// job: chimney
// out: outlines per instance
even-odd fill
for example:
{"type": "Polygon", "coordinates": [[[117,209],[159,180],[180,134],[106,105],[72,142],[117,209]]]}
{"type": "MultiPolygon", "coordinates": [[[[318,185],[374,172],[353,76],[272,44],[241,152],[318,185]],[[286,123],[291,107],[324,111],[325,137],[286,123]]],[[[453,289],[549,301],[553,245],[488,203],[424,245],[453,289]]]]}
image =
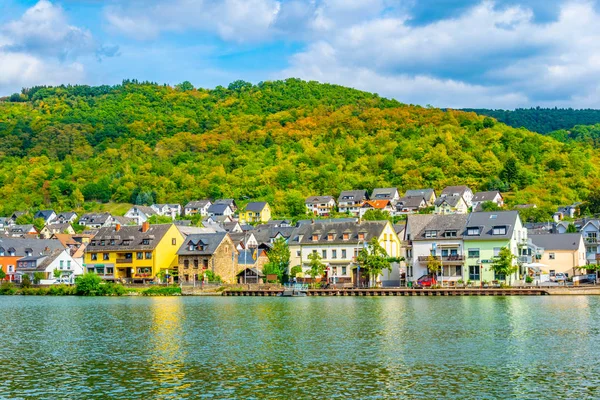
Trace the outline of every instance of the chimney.
{"type": "Polygon", "coordinates": [[[115,226],[115,230],[116,232],[120,231],[121,227],[121,226],[118,222],[115,226]]]}
{"type": "Polygon", "coordinates": [[[142,226],[141,231],[144,233],[148,231],[150,226],[149,222],[145,221],[147,222],[143,222],[142,226]]]}

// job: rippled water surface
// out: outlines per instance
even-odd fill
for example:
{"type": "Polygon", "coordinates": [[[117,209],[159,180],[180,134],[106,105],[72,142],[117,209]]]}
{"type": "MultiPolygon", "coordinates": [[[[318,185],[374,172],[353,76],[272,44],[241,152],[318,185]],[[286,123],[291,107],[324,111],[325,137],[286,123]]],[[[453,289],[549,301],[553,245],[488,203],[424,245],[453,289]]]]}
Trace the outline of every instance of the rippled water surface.
{"type": "Polygon", "coordinates": [[[600,298],[594,297],[321,298],[146,298],[0,297],[0,398],[313,398],[422,398],[483,399],[600,398],[600,298]]]}

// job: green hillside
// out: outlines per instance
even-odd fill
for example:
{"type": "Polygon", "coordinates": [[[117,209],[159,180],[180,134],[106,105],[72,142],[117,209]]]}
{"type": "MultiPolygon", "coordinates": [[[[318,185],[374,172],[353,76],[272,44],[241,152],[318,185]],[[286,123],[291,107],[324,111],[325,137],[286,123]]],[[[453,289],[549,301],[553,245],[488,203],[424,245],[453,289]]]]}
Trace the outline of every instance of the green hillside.
{"type": "Polygon", "coordinates": [[[590,188],[599,185],[598,152],[586,143],[565,143],[521,129],[515,129],[471,113],[410,106],[372,94],[338,86],[290,79],[253,85],[239,81],[213,90],[195,89],[188,83],[172,87],[129,81],[117,86],[32,88],[0,104],[0,215],[22,208],[52,207],[59,210],[82,207],[84,201],[127,203],[168,202],[184,203],[191,199],[226,197],[269,200],[278,215],[296,215],[304,212],[303,197],[312,194],[337,194],[343,189],[397,186],[401,189],[466,184],[476,190],[497,188],[509,193],[509,203],[532,203],[554,206],[586,198],[590,188]]]}

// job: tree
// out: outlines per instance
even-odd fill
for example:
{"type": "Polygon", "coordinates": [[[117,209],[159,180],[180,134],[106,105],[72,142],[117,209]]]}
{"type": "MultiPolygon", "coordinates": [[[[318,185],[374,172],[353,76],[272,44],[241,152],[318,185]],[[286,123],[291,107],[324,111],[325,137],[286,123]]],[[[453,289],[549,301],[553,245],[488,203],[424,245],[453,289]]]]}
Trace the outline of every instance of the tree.
{"type": "Polygon", "coordinates": [[[567,227],[566,233],[577,233],[577,229],[575,225],[572,223],[570,223],[567,227]]]}
{"type": "Polygon", "coordinates": [[[76,283],[76,287],[75,294],[82,296],[94,296],[100,293],[100,287],[102,280],[98,275],[92,272],[89,272],[85,274],[77,277],[75,283],[76,283]]]}
{"type": "Polygon", "coordinates": [[[505,277],[509,276],[509,285],[512,284],[512,275],[518,270],[518,266],[513,264],[513,260],[516,258],[508,247],[503,247],[500,251],[498,256],[494,258],[494,262],[492,264],[492,269],[496,275],[500,275],[505,277]]]}
{"type": "Polygon", "coordinates": [[[0,282],[4,280],[6,277],[7,276],[3,269],[0,266],[0,282]]]}
{"type": "Polygon", "coordinates": [[[53,271],[53,275],[55,279],[60,279],[62,276],[62,271],[58,270],[60,269],[56,269],[53,271]]]}
{"type": "Polygon", "coordinates": [[[31,287],[31,280],[29,275],[26,274],[22,276],[21,281],[21,287],[23,288],[27,288],[31,287]]]}
{"type": "Polygon", "coordinates": [[[285,238],[281,237],[274,241],[273,246],[268,253],[269,262],[264,266],[263,273],[268,274],[277,274],[279,282],[284,281],[287,276],[289,267],[290,255],[289,247],[285,238]]]}
{"type": "Polygon", "coordinates": [[[392,269],[390,259],[385,249],[380,244],[377,238],[373,238],[368,244],[368,245],[361,250],[357,258],[358,262],[368,275],[372,286],[375,283],[378,276],[382,274],[383,270],[388,270],[390,273],[392,269]]]}
{"type": "Polygon", "coordinates": [[[365,212],[362,218],[363,220],[368,221],[377,221],[387,220],[391,219],[389,213],[378,209],[370,209],[365,212]]]}
{"type": "Polygon", "coordinates": [[[183,92],[194,90],[194,86],[188,81],[185,81],[175,86],[176,90],[183,92]]]}
{"type": "Polygon", "coordinates": [[[299,265],[297,265],[292,268],[290,272],[290,277],[292,278],[296,278],[298,274],[302,273],[303,271],[302,267],[299,265]]]}
{"type": "Polygon", "coordinates": [[[442,265],[440,258],[437,257],[430,254],[427,258],[427,266],[429,273],[434,275],[435,277],[441,271],[442,265]]]}
{"type": "Polygon", "coordinates": [[[36,272],[35,271],[33,277],[34,279],[34,284],[40,284],[41,280],[43,280],[45,277],[45,273],[40,271],[36,272]]]}
{"type": "Polygon", "coordinates": [[[308,272],[311,277],[312,282],[314,282],[317,276],[323,276],[325,272],[325,265],[321,261],[321,256],[315,251],[308,255],[309,263],[310,268],[308,272]]]}
{"type": "Polygon", "coordinates": [[[33,224],[36,230],[39,232],[44,228],[45,224],[46,224],[44,219],[42,218],[37,218],[33,220],[33,224]]]}
{"type": "Polygon", "coordinates": [[[172,218],[168,216],[155,215],[151,215],[148,219],[149,224],[153,225],[154,224],[167,224],[172,223],[172,218]]]}
{"type": "Polygon", "coordinates": [[[507,159],[501,172],[500,173],[500,179],[509,184],[517,184],[520,180],[520,168],[515,157],[512,156],[507,159]]]}
{"type": "Polygon", "coordinates": [[[33,224],[33,218],[30,213],[26,213],[16,218],[15,223],[15,224],[20,225],[24,225],[33,224]]]}
{"type": "Polygon", "coordinates": [[[487,212],[490,211],[501,211],[502,209],[495,202],[491,201],[486,201],[481,204],[481,206],[482,210],[487,212]]]}

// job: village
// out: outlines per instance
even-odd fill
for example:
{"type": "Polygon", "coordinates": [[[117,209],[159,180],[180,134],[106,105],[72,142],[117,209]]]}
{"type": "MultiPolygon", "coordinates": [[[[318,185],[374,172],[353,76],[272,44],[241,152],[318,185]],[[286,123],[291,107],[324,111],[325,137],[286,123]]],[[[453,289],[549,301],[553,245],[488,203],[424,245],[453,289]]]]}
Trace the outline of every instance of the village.
{"type": "Polygon", "coordinates": [[[216,281],[226,284],[249,284],[277,280],[264,271],[276,242],[282,242],[289,253],[286,276],[289,281],[309,283],[332,287],[440,287],[538,284],[594,281],[599,255],[600,219],[562,221],[575,217],[575,206],[559,208],[554,221],[542,224],[523,223],[517,210],[505,210],[502,193],[495,191],[473,193],[467,186],[445,187],[438,195],[434,189],[407,190],[402,197],[397,188],[378,188],[369,193],[365,190],[342,191],[339,196],[310,196],[305,200],[307,218],[294,221],[290,219],[272,219],[271,206],[266,202],[250,202],[241,210],[234,199],[189,201],[185,206],[174,204],[133,205],[123,216],[100,213],[78,215],[74,212],[57,213],[52,210],[39,210],[32,218],[44,220],[44,227],[39,231],[32,225],[16,225],[22,211],[0,220],[0,265],[5,281],[19,283],[26,279],[38,285],[73,284],[77,276],[92,272],[106,281],[133,284],[163,283],[193,285],[216,281]],[[377,277],[369,277],[359,261],[359,254],[375,240],[392,262],[377,277]],[[492,267],[502,257],[513,267],[503,273],[492,267]],[[324,268],[317,276],[310,272],[311,260],[317,257],[324,268]],[[201,220],[201,226],[193,226],[192,219],[201,220]],[[388,217],[373,221],[371,215],[388,217]]]}

